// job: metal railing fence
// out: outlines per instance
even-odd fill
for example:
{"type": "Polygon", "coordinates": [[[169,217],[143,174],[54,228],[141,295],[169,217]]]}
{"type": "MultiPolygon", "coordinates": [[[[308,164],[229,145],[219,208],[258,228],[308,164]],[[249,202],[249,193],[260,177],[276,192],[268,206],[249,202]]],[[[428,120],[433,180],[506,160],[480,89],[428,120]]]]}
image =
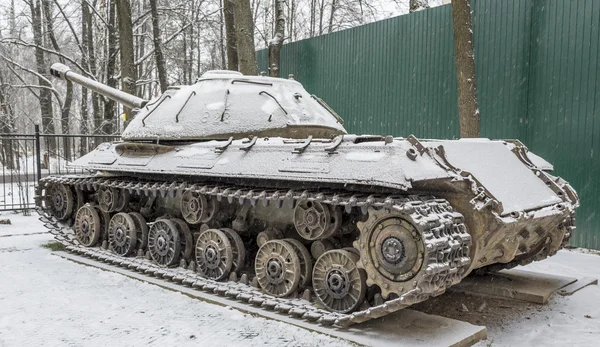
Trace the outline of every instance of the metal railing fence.
{"type": "Polygon", "coordinates": [[[36,125],[33,134],[7,133],[0,133],[0,211],[26,210],[34,207],[35,186],[40,179],[49,175],[78,174],[84,173],[84,170],[76,169],[69,166],[74,160],[97,147],[100,143],[120,140],[120,135],[55,134],[44,134],[40,132],[40,127],[36,125]]]}

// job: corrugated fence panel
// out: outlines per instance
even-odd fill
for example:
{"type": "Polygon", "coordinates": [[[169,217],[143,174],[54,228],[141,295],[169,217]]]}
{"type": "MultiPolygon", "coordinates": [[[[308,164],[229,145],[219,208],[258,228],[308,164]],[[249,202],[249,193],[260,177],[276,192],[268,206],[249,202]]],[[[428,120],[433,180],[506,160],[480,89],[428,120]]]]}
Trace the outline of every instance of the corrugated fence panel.
{"type": "Polygon", "coordinates": [[[600,223],[600,162],[597,157],[600,152],[600,29],[600,2],[596,0],[535,0],[532,15],[534,40],[531,51],[531,65],[528,114],[529,122],[527,143],[532,150],[546,158],[555,165],[556,172],[569,181],[579,193],[581,200],[577,221],[578,231],[571,244],[578,246],[600,249],[599,232],[598,227],[600,223]]]}
{"type": "MultiPolygon", "coordinates": [[[[324,99],[346,120],[346,126],[349,132],[387,134],[402,136],[412,133],[420,137],[453,138],[458,137],[458,126],[452,22],[450,5],[434,8],[318,37],[284,45],[281,53],[282,77],[293,74],[308,90],[324,99]]],[[[480,112],[487,116],[482,118],[482,136],[493,138],[525,138],[529,60],[529,45],[531,22],[531,0],[479,0],[473,2],[480,112]]],[[[267,71],[267,50],[260,50],[257,55],[261,71],[267,71]]]]}
{"type": "MultiPolygon", "coordinates": [[[[600,249],[600,198],[600,162],[596,158],[600,152],[600,0],[472,0],[475,49],[482,136],[493,138],[519,138],[532,150],[555,164],[555,173],[567,179],[579,192],[582,204],[578,212],[578,231],[573,240],[573,245],[600,249]]],[[[309,92],[320,96],[344,118],[349,132],[402,136],[410,134],[427,138],[455,138],[459,134],[451,6],[442,6],[318,37],[284,45],[281,58],[283,77],[293,73],[309,92]]],[[[267,71],[267,52],[258,51],[259,65],[262,71],[267,71]]]]}
{"type": "MultiPolygon", "coordinates": [[[[284,77],[291,74],[304,85],[306,89],[322,98],[345,119],[345,125],[349,132],[360,133],[389,134],[399,136],[413,133],[420,137],[456,137],[458,133],[455,72],[450,14],[450,7],[442,6],[431,10],[418,12],[411,16],[402,16],[318,37],[284,45],[281,55],[281,70],[284,77]]],[[[258,52],[259,68],[266,71],[266,49],[258,52]]]]}
{"type": "Polygon", "coordinates": [[[478,92],[478,99],[481,117],[481,136],[492,138],[515,138],[524,139],[526,128],[527,98],[531,17],[531,2],[522,0],[479,0],[473,2],[473,23],[476,60],[478,92]]]}

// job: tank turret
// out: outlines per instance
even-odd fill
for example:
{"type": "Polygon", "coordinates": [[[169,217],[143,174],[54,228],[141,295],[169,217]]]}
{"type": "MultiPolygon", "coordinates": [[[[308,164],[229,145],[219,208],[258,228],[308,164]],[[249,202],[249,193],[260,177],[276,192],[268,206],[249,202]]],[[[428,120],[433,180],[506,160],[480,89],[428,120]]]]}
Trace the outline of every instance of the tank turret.
{"type": "Polygon", "coordinates": [[[217,70],[206,72],[193,85],[171,87],[156,99],[148,101],[115,89],[75,73],[63,64],[54,64],[50,70],[53,75],[82,85],[128,107],[140,109],[122,135],[123,140],[128,141],[182,140],[239,139],[251,136],[264,137],[307,138],[309,136],[316,138],[330,138],[347,133],[343,126],[343,120],[319,98],[308,93],[299,82],[292,79],[284,79],[259,76],[245,76],[238,72],[217,70]]]}

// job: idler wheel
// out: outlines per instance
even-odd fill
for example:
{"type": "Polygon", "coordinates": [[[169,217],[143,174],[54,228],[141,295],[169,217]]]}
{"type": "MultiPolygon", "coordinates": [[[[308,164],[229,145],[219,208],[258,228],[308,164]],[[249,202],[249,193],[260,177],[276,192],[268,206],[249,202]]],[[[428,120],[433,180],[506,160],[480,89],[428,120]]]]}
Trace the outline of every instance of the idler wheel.
{"type": "Polygon", "coordinates": [[[184,259],[189,260],[193,252],[194,247],[194,243],[193,236],[188,225],[183,220],[179,219],[170,219],[175,225],[179,233],[179,237],[181,245],[181,257],[184,259]]]}
{"type": "Polygon", "coordinates": [[[420,273],[424,263],[425,247],[421,233],[411,221],[401,215],[393,215],[384,210],[369,209],[369,219],[363,223],[359,222],[358,225],[361,230],[360,239],[353,244],[360,252],[359,267],[365,270],[368,275],[367,284],[380,286],[384,299],[388,297],[391,292],[401,296],[410,287],[404,283],[411,280],[420,273]]]}
{"type": "Polygon", "coordinates": [[[241,270],[244,265],[246,255],[245,248],[244,244],[239,234],[232,229],[228,228],[221,228],[220,230],[226,235],[232,247],[232,251],[233,257],[232,267],[231,271],[237,271],[241,270]]]}
{"type": "Polygon", "coordinates": [[[134,219],[126,213],[117,213],[111,218],[108,229],[108,239],[112,249],[117,255],[126,256],[132,253],[135,249],[137,242],[136,225],[134,219]]]}
{"type": "Polygon", "coordinates": [[[297,203],[294,212],[294,223],[296,230],[301,237],[310,241],[331,237],[338,231],[341,224],[342,216],[341,210],[316,201],[303,200],[297,203]]]}
{"type": "Polygon", "coordinates": [[[225,278],[231,270],[233,265],[233,253],[231,243],[223,231],[216,229],[208,229],[200,234],[196,243],[196,251],[195,255],[197,264],[197,271],[204,276],[211,279],[218,280],[225,278]]]}
{"type": "Polygon", "coordinates": [[[292,245],[285,241],[281,240],[272,240],[267,242],[262,246],[258,250],[255,261],[255,270],[259,285],[265,292],[278,297],[284,297],[294,292],[298,287],[301,275],[301,266],[300,261],[292,245]]]}
{"type": "Polygon", "coordinates": [[[194,192],[188,190],[183,193],[181,200],[180,207],[183,218],[189,223],[192,224],[207,223],[215,216],[217,207],[215,199],[213,199],[202,194],[194,192]]]}
{"type": "Polygon", "coordinates": [[[137,212],[132,212],[128,214],[134,221],[135,225],[135,229],[137,234],[137,242],[138,248],[143,250],[146,249],[148,241],[148,233],[149,229],[146,220],[143,215],[137,212]]]}
{"type": "Polygon", "coordinates": [[[52,183],[45,187],[45,204],[55,218],[62,221],[67,220],[71,215],[73,211],[73,194],[70,187],[62,184],[52,183]]]}
{"type": "Polygon", "coordinates": [[[303,288],[307,286],[310,282],[312,273],[312,260],[311,255],[307,248],[299,241],[295,239],[284,239],[284,241],[288,242],[293,248],[299,258],[301,271],[300,272],[300,279],[298,287],[303,288]]]}
{"type": "Polygon", "coordinates": [[[159,219],[151,227],[148,234],[148,246],[152,259],[159,265],[164,267],[173,265],[177,263],[181,254],[181,244],[179,236],[179,232],[175,224],[169,220],[163,219],[159,219]]]}
{"type": "Polygon", "coordinates": [[[312,276],[313,288],[316,296],[320,303],[332,311],[343,313],[348,313],[357,309],[364,300],[367,288],[365,271],[357,267],[359,256],[351,252],[344,250],[332,250],[323,254],[315,263],[312,276]]]}
{"type": "Polygon", "coordinates": [[[100,239],[102,232],[103,225],[101,223],[100,217],[97,211],[93,206],[86,204],[78,210],[75,218],[74,229],[76,238],[83,246],[90,247],[95,245],[100,239]]]}

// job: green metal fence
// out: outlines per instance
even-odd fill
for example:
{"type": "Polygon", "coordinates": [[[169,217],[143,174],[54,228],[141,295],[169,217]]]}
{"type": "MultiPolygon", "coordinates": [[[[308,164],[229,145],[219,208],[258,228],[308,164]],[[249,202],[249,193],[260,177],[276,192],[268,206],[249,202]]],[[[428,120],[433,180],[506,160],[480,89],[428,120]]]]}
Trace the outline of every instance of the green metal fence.
{"type": "MultiPolygon", "coordinates": [[[[580,194],[582,205],[578,212],[578,231],[572,245],[600,249],[600,179],[600,161],[596,158],[600,153],[600,0],[473,0],[473,21],[480,111],[482,123],[482,136],[493,138],[519,138],[532,150],[554,163],[557,173],[571,182],[580,194]]],[[[451,7],[447,5],[318,37],[283,45],[281,61],[282,77],[292,73],[311,92],[320,96],[346,120],[346,128],[353,133],[372,133],[401,136],[411,134],[427,138],[455,138],[459,135],[451,7]]],[[[267,51],[258,51],[259,69],[267,71],[267,51]]]]}

